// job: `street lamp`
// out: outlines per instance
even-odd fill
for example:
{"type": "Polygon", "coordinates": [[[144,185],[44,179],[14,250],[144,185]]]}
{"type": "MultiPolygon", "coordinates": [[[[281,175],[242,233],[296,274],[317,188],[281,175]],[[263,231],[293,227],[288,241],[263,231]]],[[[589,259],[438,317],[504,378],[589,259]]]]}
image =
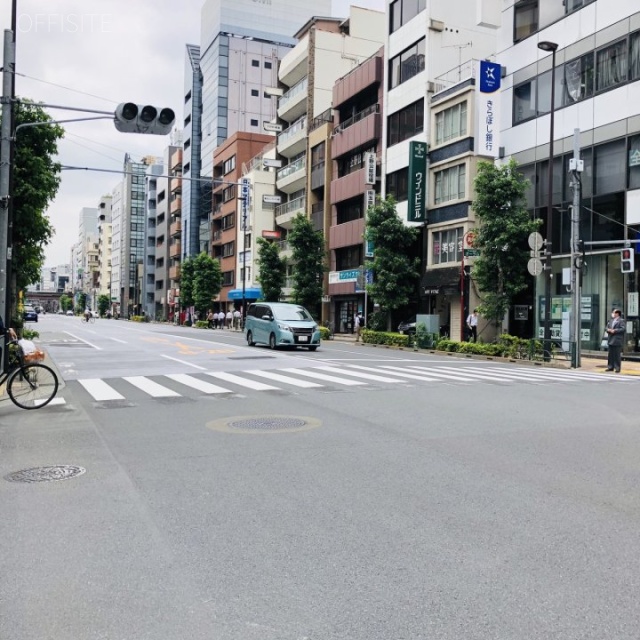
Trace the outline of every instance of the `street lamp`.
{"type": "Polygon", "coordinates": [[[553,220],[552,216],[553,210],[553,175],[554,141],[555,95],[555,75],[557,43],[546,41],[540,41],[537,46],[543,51],[552,53],[551,86],[550,125],[548,180],[547,218],[546,223],[546,253],[545,276],[545,307],[543,348],[545,361],[549,361],[551,356],[551,301],[552,279],[552,230],[553,220]]]}

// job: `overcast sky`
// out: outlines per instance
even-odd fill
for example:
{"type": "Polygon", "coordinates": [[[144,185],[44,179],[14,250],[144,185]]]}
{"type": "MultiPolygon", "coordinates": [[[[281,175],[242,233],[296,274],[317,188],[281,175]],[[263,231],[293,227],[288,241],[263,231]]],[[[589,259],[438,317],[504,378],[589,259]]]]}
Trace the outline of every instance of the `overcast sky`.
{"type": "MultiPolygon", "coordinates": [[[[181,120],[185,43],[199,44],[201,0],[46,0],[17,0],[18,12],[16,61],[17,67],[16,91],[18,95],[48,104],[72,106],[110,111],[120,102],[129,101],[172,107],[181,120]]],[[[109,120],[92,122],[67,124],[65,138],[59,145],[59,161],[66,165],[121,170],[125,153],[129,152],[134,160],[146,155],[161,156],[169,138],[118,133],[109,120]]],[[[82,207],[95,207],[101,195],[110,193],[118,179],[118,175],[84,171],[63,171],[59,192],[48,213],[57,233],[46,251],[46,267],[69,262],[71,245],[77,241],[79,212],[82,207]]],[[[333,15],[347,17],[350,3],[382,10],[386,0],[333,0],[333,15]]],[[[2,30],[10,28],[10,0],[1,0],[0,5],[0,22],[2,30]]],[[[62,119],[83,115],[48,108],[52,116],[62,119]]]]}

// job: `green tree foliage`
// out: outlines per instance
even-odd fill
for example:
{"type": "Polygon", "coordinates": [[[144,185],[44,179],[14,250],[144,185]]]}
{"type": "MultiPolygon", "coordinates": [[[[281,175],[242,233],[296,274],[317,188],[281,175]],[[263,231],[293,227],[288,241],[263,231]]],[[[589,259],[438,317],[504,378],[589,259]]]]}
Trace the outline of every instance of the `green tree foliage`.
{"type": "Polygon", "coordinates": [[[263,238],[258,238],[258,249],[259,275],[258,279],[262,288],[262,295],[264,300],[274,302],[280,300],[286,277],[286,262],[279,256],[279,248],[276,243],[263,238]]]}
{"type": "Polygon", "coordinates": [[[213,299],[218,296],[222,287],[223,278],[219,262],[203,252],[193,259],[193,304],[200,318],[204,318],[211,307],[213,299]]]}
{"type": "Polygon", "coordinates": [[[387,315],[387,329],[391,330],[391,312],[408,304],[415,290],[419,275],[419,258],[410,258],[409,251],[416,239],[418,232],[415,228],[407,227],[397,214],[395,200],[391,195],[384,200],[378,200],[375,206],[370,207],[367,213],[366,238],[374,244],[374,259],[369,265],[373,269],[374,279],[373,283],[367,285],[367,291],[387,315]]]}
{"type": "Polygon", "coordinates": [[[105,294],[100,294],[97,301],[98,312],[101,317],[105,316],[110,305],[110,297],[105,294]]]}
{"type": "Polygon", "coordinates": [[[532,219],[525,206],[525,193],[529,184],[519,170],[516,161],[512,161],[499,167],[489,162],[480,162],[474,185],[476,196],[473,207],[480,223],[474,241],[474,247],[480,249],[480,255],[475,261],[472,271],[472,276],[483,296],[480,312],[489,320],[499,326],[516,295],[526,288],[528,255],[527,236],[538,228],[540,221],[532,219]]]}
{"type": "Polygon", "coordinates": [[[299,213],[294,219],[292,229],[288,236],[288,242],[292,249],[292,259],[295,264],[293,294],[295,302],[305,307],[313,314],[317,314],[319,309],[323,292],[323,278],[325,270],[325,245],[322,232],[314,230],[311,221],[299,213]]]}
{"type": "Polygon", "coordinates": [[[195,267],[193,258],[187,258],[181,262],[180,277],[180,303],[183,308],[194,306],[194,283],[195,267]]]}
{"type": "MultiPolygon", "coordinates": [[[[60,165],[53,159],[57,153],[57,141],[63,137],[64,131],[60,126],[54,124],[31,127],[26,127],[19,130],[16,136],[14,173],[12,198],[13,205],[12,245],[13,249],[12,270],[13,268],[12,289],[14,293],[39,280],[44,260],[44,250],[54,234],[54,230],[45,212],[57,193],[60,182],[60,165]]],[[[37,104],[22,101],[15,105],[15,125],[50,121],[51,117],[37,104]]]]}
{"type": "Polygon", "coordinates": [[[72,307],[73,302],[71,298],[65,294],[64,294],[60,297],[59,302],[60,307],[66,314],[66,311],[70,310],[72,307]]]}
{"type": "Polygon", "coordinates": [[[76,313],[83,313],[87,307],[87,294],[81,291],[77,296],[76,313]]]}

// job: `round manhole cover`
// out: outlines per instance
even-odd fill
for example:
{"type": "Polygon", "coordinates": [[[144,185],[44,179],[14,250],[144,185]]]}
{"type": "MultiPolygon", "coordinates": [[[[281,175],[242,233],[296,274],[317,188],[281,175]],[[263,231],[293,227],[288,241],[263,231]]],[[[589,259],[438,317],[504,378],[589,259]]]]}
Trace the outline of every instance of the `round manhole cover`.
{"type": "Polygon", "coordinates": [[[232,433],[287,433],[305,431],[316,428],[320,426],[320,421],[314,418],[298,416],[271,415],[267,416],[238,416],[221,419],[208,423],[208,427],[214,430],[232,433]]]}
{"type": "Polygon", "coordinates": [[[87,471],[83,467],[71,465],[55,465],[57,466],[40,467],[22,470],[10,474],[4,477],[9,481],[16,482],[30,483],[41,482],[48,482],[69,479],[83,474],[87,471]]]}

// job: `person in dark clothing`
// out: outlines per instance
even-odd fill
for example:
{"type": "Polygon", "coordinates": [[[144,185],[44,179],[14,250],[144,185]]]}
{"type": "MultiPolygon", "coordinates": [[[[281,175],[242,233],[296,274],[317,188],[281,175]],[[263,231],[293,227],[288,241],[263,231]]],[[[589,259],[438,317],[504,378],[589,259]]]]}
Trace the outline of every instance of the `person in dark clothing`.
{"type": "Polygon", "coordinates": [[[621,357],[625,331],[626,326],[624,321],[621,317],[621,313],[620,309],[614,309],[611,316],[611,320],[608,322],[606,331],[607,335],[608,349],[608,366],[606,371],[620,372],[621,368],[621,357]]]}

